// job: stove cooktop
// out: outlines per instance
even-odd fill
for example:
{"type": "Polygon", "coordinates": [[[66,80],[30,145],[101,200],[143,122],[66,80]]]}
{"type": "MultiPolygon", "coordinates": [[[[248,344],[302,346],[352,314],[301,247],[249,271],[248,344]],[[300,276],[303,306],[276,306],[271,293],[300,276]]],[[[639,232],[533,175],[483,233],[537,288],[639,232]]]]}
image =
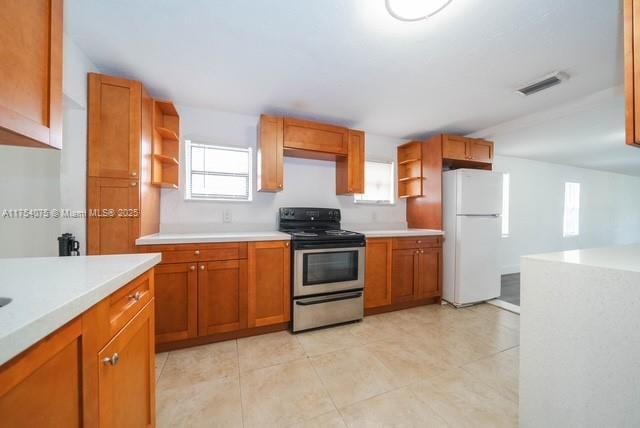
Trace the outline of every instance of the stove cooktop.
{"type": "Polygon", "coordinates": [[[328,240],[355,239],[365,238],[363,234],[356,232],[338,229],[319,230],[317,229],[303,229],[299,230],[280,230],[291,235],[293,240],[328,240]]]}

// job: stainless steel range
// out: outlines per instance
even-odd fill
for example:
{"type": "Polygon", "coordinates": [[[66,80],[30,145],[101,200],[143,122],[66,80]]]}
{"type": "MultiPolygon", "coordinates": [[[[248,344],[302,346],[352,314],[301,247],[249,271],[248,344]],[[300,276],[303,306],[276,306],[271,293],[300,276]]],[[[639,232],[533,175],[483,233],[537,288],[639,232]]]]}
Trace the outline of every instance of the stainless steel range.
{"type": "Polygon", "coordinates": [[[363,298],[365,259],[365,238],[363,234],[339,229],[341,217],[339,209],[315,208],[281,208],[279,212],[279,229],[292,235],[292,258],[293,262],[292,277],[293,315],[292,328],[294,332],[362,319],[363,315],[363,298]]]}

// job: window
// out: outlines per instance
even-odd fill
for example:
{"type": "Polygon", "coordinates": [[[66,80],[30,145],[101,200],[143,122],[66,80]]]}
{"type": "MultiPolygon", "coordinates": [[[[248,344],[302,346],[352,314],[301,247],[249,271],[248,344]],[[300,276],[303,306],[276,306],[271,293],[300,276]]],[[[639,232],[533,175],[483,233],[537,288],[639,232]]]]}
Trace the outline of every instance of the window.
{"type": "Polygon", "coordinates": [[[563,222],[563,237],[579,236],[580,199],[580,183],[566,182],[565,185],[564,211],[563,222]]]}
{"type": "Polygon", "coordinates": [[[186,155],[187,175],[186,198],[196,200],[228,200],[251,201],[251,148],[245,148],[223,147],[197,143],[186,140],[186,155]]]}
{"type": "Polygon", "coordinates": [[[510,219],[509,216],[510,184],[510,173],[504,173],[503,176],[502,201],[502,237],[509,237],[509,223],[510,219]]]}
{"type": "Polygon", "coordinates": [[[357,194],[353,197],[356,203],[366,203],[393,204],[395,195],[394,186],[394,162],[369,161],[365,161],[365,194],[357,194]]]}

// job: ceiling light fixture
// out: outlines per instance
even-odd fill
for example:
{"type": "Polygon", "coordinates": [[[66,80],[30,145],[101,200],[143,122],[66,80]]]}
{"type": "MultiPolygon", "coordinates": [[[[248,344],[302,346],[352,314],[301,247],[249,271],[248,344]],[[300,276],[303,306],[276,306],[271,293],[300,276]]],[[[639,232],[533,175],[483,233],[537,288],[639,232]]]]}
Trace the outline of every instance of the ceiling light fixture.
{"type": "Polygon", "coordinates": [[[429,18],[441,11],[450,4],[454,0],[385,0],[385,5],[387,10],[390,15],[399,20],[411,22],[424,20],[429,18]]]}

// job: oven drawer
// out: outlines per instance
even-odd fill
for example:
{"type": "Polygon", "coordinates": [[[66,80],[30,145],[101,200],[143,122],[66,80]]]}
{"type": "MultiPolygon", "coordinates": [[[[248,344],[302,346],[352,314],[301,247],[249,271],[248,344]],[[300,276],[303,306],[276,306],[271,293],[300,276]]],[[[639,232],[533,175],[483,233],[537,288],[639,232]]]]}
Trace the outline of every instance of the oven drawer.
{"type": "Polygon", "coordinates": [[[297,299],[293,301],[293,321],[292,330],[296,332],[318,327],[330,325],[362,319],[364,306],[363,291],[354,291],[329,295],[297,299]]]}

